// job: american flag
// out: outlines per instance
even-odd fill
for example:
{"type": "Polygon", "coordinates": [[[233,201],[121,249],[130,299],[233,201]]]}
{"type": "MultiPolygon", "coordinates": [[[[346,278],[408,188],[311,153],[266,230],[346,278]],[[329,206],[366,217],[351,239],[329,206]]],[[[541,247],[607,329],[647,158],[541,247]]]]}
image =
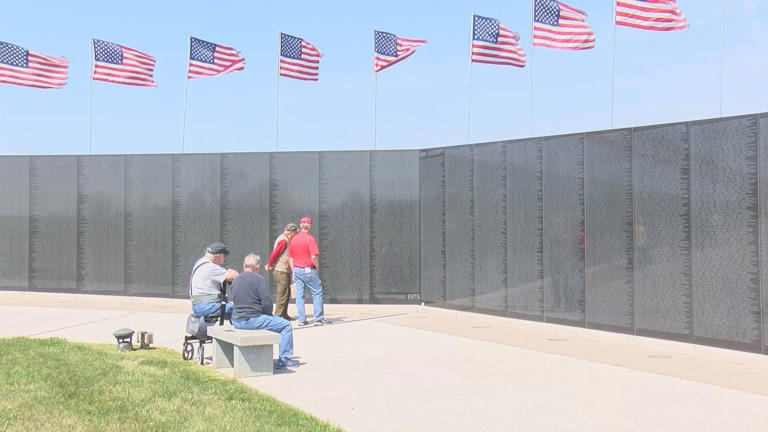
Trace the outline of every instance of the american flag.
{"type": "Polygon", "coordinates": [[[279,75],[295,79],[313,81],[319,80],[319,60],[322,54],[315,46],[301,38],[282,33],[281,32],[279,66],[279,75]]]}
{"type": "Polygon", "coordinates": [[[98,39],[92,39],[94,54],[94,66],[92,79],[118,84],[149,87],[155,87],[156,83],[153,78],[153,74],[156,58],[131,48],[98,39]]]}
{"type": "Polygon", "coordinates": [[[374,30],[374,56],[373,71],[376,73],[397,63],[409,57],[415,52],[415,48],[427,43],[427,39],[412,39],[400,37],[394,34],[380,31],[374,30]]]}
{"type": "Polygon", "coordinates": [[[645,30],[662,31],[679,30],[689,27],[688,21],[678,8],[676,0],[618,0],[616,3],[616,24],[645,30]]]}
{"type": "Polygon", "coordinates": [[[60,88],[66,85],[69,61],[65,58],[51,57],[32,52],[20,46],[0,41],[0,83],[4,83],[29,87],[46,88],[60,88]]]}
{"type": "Polygon", "coordinates": [[[507,65],[521,68],[525,66],[526,58],[526,54],[523,48],[519,44],[519,37],[518,33],[510,30],[500,24],[499,20],[485,17],[477,15],[473,15],[473,27],[471,47],[471,61],[474,62],[501,65],[507,65]]]}
{"type": "Polygon", "coordinates": [[[581,50],[594,48],[595,42],[595,35],[591,27],[587,22],[587,14],[580,10],[554,0],[535,0],[534,6],[533,45],[558,49],[581,50]]]}
{"type": "Polygon", "coordinates": [[[188,72],[187,79],[191,79],[208,76],[213,76],[243,70],[245,66],[245,60],[236,49],[230,47],[212,43],[194,37],[190,37],[190,48],[188,72]]]}

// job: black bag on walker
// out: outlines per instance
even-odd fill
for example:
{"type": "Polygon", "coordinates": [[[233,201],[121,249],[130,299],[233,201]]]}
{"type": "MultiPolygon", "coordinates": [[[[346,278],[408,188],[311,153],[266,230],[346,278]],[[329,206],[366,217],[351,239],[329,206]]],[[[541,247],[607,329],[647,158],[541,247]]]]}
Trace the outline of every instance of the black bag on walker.
{"type": "Polygon", "coordinates": [[[193,315],[189,315],[187,320],[186,331],[190,334],[197,337],[199,339],[203,339],[207,338],[207,329],[210,324],[206,322],[205,317],[198,317],[193,315]]]}

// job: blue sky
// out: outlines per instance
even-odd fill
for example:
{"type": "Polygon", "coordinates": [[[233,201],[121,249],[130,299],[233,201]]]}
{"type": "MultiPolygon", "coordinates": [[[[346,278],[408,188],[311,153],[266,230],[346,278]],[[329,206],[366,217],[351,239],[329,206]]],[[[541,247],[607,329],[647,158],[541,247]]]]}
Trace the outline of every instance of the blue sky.
{"type": "MultiPolygon", "coordinates": [[[[595,50],[577,51],[531,48],[531,2],[520,0],[358,2],[354,1],[298,2],[195,1],[65,2],[33,1],[7,2],[0,17],[0,39],[40,53],[70,58],[69,83],[61,90],[44,90],[0,84],[0,154],[68,154],[181,153],[188,35],[238,48],[246,59],[246,70],[227,75],[193,80],[188,83],[185,152],[256,152],[276,150],[278,32],[304,37],[323,51],[318,83],[279,78],[279,150],[366,150],[374,147],[374,84],[378,84],[376,149],[424,148],[467,143],[470,72],[469,53],[470,14],[474,13],[499,19],[504,26],[518,32],[529,57],[526,69],[478,64],[472,64],[471,143],[529,137],[534,136],[611,129],[611,72],[614,38],[612,0],[574,0],[566,3],[586,11],[597,38],[595,50]],[[139,88],[90,81],[90,37],[119,43],[156,56],[155,88],[139,88]],[[373,28],[408,37],[429,39],[411,58],[379,73],[376,80],[372,72],[373,28]],[[89,147],[90,106],[92,110],[93,140],[89,147]],[[531,113],[531,88],[533,92],[533,119],[531,113]]],[[[678,32],[653,32],[621,27],[615,29],[614,127],[630,127],[720,116],[720,71],[723,4],[720,0],[678,0],[679,6],[692,26],[678,32]]],[[[768,111],[768,0],[728,0],[725,11],[722,114],[726,116],[768,111]]]]}

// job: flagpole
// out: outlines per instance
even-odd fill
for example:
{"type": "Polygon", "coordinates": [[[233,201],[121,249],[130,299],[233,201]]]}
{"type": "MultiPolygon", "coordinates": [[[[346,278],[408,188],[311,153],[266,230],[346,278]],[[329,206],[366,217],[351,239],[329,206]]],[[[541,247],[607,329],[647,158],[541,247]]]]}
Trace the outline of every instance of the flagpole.
{"type": "MultiPolygon", "coordinates": [[[[378,81],[377,76],[378,78],[377,72],[375,69],[375,61],[374,63],[374,130],[373,150],[375,151],[377,148],[377,93],[378,81]]],[[[374,27],[373,49],[374,55],[375,59],[376,45],[375,47],[376,41],[376,30],[374,27]]]]}
{"type": "Polygon", "coordinates": [[[533,65],[534,37],[534,30],[535,8],[534,0],[531,0],[531,47],[529,60],[530,64],[530,136],[533,137],[534,131],[534,84],[533,80],[534,76],[533,65]]]}
{"type": "Polygon", "coordinates": [[[183,117],[182,138],[182,145],[181,149],[183,154],[185,151],[185,137],[186,127],[187,105],[188,88],[189,76],[189,65],[191,45],[191,35],[188,34],[188,45],[187,65],[185,77],[185,82],[184,105],[183,117]]]}
{"type": "Polygon", "coordinates": [[[613,11],[613,42],[612,59],[611,66],[612,70],[611,75],[611,119],[610,128],[613,129],[614,127],[614,114],[615,82],[615,60],[616,32],[616,1],[613,1],[614,6],[613,11]]]}
{"type": "Polygon", "coordinates": [[[724,43],[725,21],[726,5],[725,0],[723,0],[722,5],[722,13],[721,36],[721,42],[720,65],[720,80],[719,87],[720,85],[719,106],[719,116],[722,117],[723,113],[723,107],[724,89],[723,85],[724,65],[723,61],[724,57],[724,43]]]}
{"type": "Polygon", "coordinates": [[[468,101],[468,114],[467,137],[467,143],[470,144],[471,122],[472,93],[472,75],[473,71],[472,58],[472,46],[474,23],[474,12],[471,16],[469,31],[469,38],[470,42],[469,47],[469,64],[468,101]]]}
{"type": "Polygon", "coordinates": [[[278,31],[278,39],[277,62],[277,81],[276,104],[276,136],[275,151],[278,152],[279,150],[279,109],[280,87],[280,65],[281,43],[281,33],[282,32],[278,31]]]}
{"type": "Polygon", "coordinates": [[[95,54],[93,46],[93,37],[91,37],[90,42],[91,57],[92,63],[90,82],[89,91],[89,154],[92,154],[92,146],[93,124],[93,110],[92,106],[93,84],[93,72],[95,65],[95,54]]]}

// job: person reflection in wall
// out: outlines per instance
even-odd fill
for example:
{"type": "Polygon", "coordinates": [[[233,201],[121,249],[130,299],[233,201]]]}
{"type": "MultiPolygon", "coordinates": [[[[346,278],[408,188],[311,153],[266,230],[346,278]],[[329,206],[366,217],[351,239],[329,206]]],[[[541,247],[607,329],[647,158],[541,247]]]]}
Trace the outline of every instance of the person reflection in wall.
{"type": "MultiPolygon", "coordinates": [[[[208,246],[203,257],[199,258],[193,267],[189,284],[189,293],[192,304],[193,315],[199,317],[219,314],[221,309],[222,291],[222,284],[226,281],[231,282],[238,274],[237,270],[225,269],[221,266],[229,252],[224,244],[217,242],[208,246]]],[[[227,302],[225,308],[225,318],[230,318],[232,311],[232,302],[227,302]]]]}

